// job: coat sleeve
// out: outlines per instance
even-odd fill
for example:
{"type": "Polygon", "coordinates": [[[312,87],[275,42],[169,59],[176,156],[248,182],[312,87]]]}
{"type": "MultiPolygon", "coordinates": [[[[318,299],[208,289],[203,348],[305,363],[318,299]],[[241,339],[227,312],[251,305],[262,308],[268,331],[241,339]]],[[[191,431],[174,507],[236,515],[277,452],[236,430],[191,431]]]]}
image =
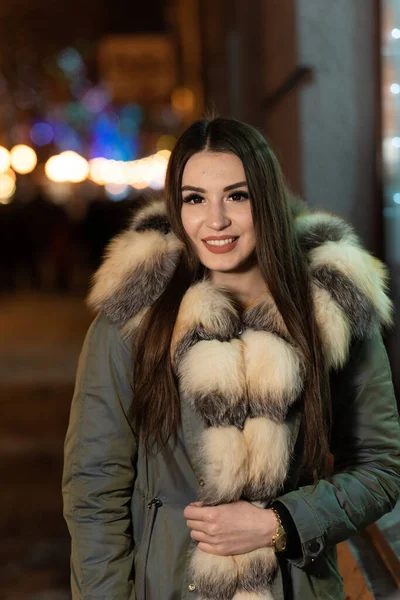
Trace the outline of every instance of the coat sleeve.
{"type": "Polygon", "coordinates": [[[128,343],[123,342],[117,328],[100,315],[95,320],[89,330],[81,353],[65,446],[63,481],[64,514],[71,536],[71,587],[73,600],[109,600],[114,597],[123,600],[135,600],[135,595],[132,574],[133,559],[132,524],[130,509],[135,471],[136,441],[128,416],[132,400],[132,354],[128,343]]]}
{"type": "Polygon", "coordinates": [[[353,348],[347,366],[332,379],[332,398],[334,414],[331,451],[334,455],[335,463],[333,474],[314,485],[305,486],[276,498],[288,510],[296,526],[301,542],[301,556],[290,561],[301,569],[314,561],[326,548],[342,541],[374,522],[394,507],[399,494],[400,470],[400,432],[398,412],[394,395],[390,368],[380,333],[376,331],[373,336],[360,342],[353,348]]]}

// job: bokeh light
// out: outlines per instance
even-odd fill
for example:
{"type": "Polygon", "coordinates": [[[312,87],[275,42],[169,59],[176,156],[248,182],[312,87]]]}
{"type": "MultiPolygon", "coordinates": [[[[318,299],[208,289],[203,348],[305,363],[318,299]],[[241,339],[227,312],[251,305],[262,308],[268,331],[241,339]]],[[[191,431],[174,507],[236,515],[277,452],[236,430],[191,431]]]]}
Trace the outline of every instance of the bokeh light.
{"type": "Polygon", "coordinates": [[[89,173],[89,167],[88,163],[85,158],[84,158],[75,152],[71,151],[66,151],[61,154],[62,159],[64,163],[66,172],[67,180],[74,183],[78,183],[84,181],[88,177],[89,173]]]}
{"type": "Polygon", "coordinates": [[[400,93],[400,85],[398,83],[394,83],[390,85],[390,90],[392,94],[396,95],[400,93]]]}
{"type": "Polygon", "coordinates": [[[148,182],[146,181],[139,181],[139,180],[132,184],[132,188],[133,187],[138,190],[144,189],[148,187],[148,182]]]}
{"type": "Polygon", "coordinates": [[[84,107],[89,111],[95,113],[99,113],[103,111],[112,100],[112,96],[110,90],[109,90],[103,86],[98,86],[88,90],[83,96],[81,101],[84,107]]]}
{"type": "Polygon", "coordinates": [[[52,157],[46,162],[45,169],[45,173],[50,180],[56,182],[66,182],[79,183],[84,181],[89,176],[89,165],[85,158],[72,151],[66,151],[58,155],[52,157]]]}
{"type": "Polygon", "coordinates": [[[12,148],[10,152],[11,162],[12,167],[16,172],[21,174],[25,174],[29,173],[33,171],[37,164],[37,157],[36,153],[33,149],[25,145],[21,144],[12,148]]]}
{"type": "Polygon", "coordinates": [[[10,202],[15,191],[15,177],[12,176],[10,172],[0,174],[0,204],[7,204],[10,202]]]}
{"type": "Polygon", "coordinates": [[[80,72],[83,68],[83,64],[82,57],[76,49],[72,48],[67,48],[58,56],[58,63],[60,67],[64,72],[68,76],[74,75],[80,72]]]}
{"type": "Polygon", "coordinates": [[[130,191],[130,187],[126,184],[110,183],[105,184],[105,191],[107,196],[111,199],[115,201],[122,200],[128,197],[130,191]]]}
{"type": "Polygon", "coordinates": [[[184,87],[178,87],[172,92],[171,99],[171,103],[174,109],[185,113],[192,112],[194,108],[195,102],[195,97],[193,92],[191,89],[184,87]]]}
{"type": "Polygon", "coordinates": [[[30,137],[33,143],[38,146],[44,146],[51,143],[54,137],[54,133],[52,127],[48,123],[40,122],[33,125],[30,133],[30,137]]]}
{"type": "Polygon", "coordinates": [[[121,186],[130,186],[136,189],[144,189],[148,187],[158,191],[164,187],[167,167],[171,152],[165,149],[155,154],[138,160],[128,161],[109,159],[102,157],[93,158],[88,162],[82,157],[74,152],[68,151],[52,157],[47,162],[45,166],[45,172],[50,181],[61,182],[80,182],[87,178],[99,185],[105,186],[107,194],[114,194],[116,199],[120,199],[119,194],[126,193],[121,186]]]}
{"type": "Polygon", "coordinates": [[[64,171],[62,161],[60,161],[60,155],[56,155],[49,158],[45,165],[45,174],[51,181],[56,182],[60,182],[64,181],[64,171]]]}
{"type": "Polygon", "coordinates": [[[105,169],[107,168],[107,163],[108,163],[107,159],[99,157],[100,158],[95,158],[89,161],[89,172],[91,180],[95,183],[99,185],[103,185],[107,182],[104,178],[105,169]]]}
{"type": "Polygon", "coordinates": [[[0,145],[0,173],[4,173],[5,172],[9,169],[11,162],[10,154],[8,150],[0,145]]]}

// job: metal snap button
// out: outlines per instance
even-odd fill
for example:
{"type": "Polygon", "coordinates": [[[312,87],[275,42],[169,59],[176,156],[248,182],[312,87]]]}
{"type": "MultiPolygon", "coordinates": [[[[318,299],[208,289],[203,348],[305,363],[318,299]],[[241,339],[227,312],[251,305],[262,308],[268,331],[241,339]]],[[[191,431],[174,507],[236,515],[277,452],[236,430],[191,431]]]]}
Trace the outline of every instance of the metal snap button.
{"type": "Polygon", "coordinates": [[[195,591],[196,587],[194,583],[190,583],[188,587],[189,591],[191,592],[195,591]]]}
{"type": "Polygon", "coordinates": [[[321,547],[321,545],[318,541],[314,540],[308,544],[308,549],[311,553],[316,554],[320,551],[321,547]]]}

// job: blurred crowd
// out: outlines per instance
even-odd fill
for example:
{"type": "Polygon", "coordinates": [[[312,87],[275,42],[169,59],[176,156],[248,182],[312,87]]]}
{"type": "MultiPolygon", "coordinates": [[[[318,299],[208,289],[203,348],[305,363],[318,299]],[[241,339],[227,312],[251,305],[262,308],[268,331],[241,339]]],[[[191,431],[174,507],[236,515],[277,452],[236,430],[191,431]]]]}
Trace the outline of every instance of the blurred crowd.
{"type": "Polygon", "coordinates": [[[0,206],[0,292],[12,292],[22,288],[61,292],[76,291],[78,281],[89,282],[90,275],[100,263],[105,247],[110,239],[127,225],[133,209],[141,203],[142,199],[128,200],[113,202],[96,199],[89,203],[80,218],[72,217],[62,205],[58,205],[50,201],[38,191],[29,203],[14,202],[0,206]]]}

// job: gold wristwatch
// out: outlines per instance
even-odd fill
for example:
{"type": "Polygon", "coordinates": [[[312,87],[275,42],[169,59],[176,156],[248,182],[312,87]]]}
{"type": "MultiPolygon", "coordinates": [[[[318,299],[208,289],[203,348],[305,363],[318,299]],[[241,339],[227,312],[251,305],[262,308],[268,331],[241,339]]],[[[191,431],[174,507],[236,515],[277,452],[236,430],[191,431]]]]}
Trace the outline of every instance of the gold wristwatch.
{"type": "Polygon", "coordinates": [[[272,547],[276,553],[284,551],[286,549],[287,537],[286,532],[282,524],[279,514],[277,510],[271,507],[271,509],[274,513],[276,517],[277,521],[277,530],[276,534],[272,537],[271,544],[272,547]]]}

